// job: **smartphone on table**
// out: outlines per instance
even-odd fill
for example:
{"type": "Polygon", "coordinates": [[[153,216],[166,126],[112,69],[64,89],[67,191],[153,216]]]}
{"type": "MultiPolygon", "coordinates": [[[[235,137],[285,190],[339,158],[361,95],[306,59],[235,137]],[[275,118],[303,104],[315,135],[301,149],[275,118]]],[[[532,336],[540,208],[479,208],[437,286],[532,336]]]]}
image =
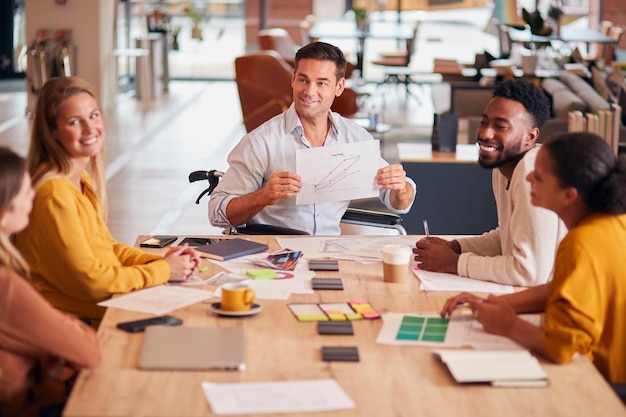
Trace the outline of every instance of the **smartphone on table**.
{"type": "Polygon", "coordinates": [[[144,331],[147,326],[154,325],[161,325],[174,326],[181,325],[183,322],[179,319],[168,315],[163,316],[159,316],[146,319],[137,320],[125,322],[118,323],[116,328],[129,332],[134,333],[144,331]]]}
{"type": "Polygon", "coordinates": [[[163,235],[154,235],[140,243],[140,247],[157,248],[162,248],[176,241],[178,238],[177,236],[163,235]]]}

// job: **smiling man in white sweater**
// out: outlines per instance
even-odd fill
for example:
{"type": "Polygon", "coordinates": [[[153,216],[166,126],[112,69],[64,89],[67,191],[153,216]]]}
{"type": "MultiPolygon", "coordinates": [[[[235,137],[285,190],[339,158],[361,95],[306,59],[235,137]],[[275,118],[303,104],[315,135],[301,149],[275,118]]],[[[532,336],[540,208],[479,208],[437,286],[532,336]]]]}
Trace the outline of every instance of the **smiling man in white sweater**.
{"type": "Polygon", "coordinates": [[[502,82],[495,87],[492,99],[484,110],[476,133],[479,150],[479,163],[483,168],[493,169],[492,184],[498,212],[498,227],[480,236],[463,238],[449,241],[433,237],[424,238],[417,242],[413,251],[421,269],[430,271],[454,273],[462,276],[521,286],[532,286],[546,283],[550,277],[557,246],[566,232],[566,228],[553,212],[532,205],[530,199],[530,185],[525,179],[527,174],[534,170],[534,163],[538,148],[536,144],[540,129],[549,117],[549,102],[543,92],[532,83],[519,79],[502,82]]]}

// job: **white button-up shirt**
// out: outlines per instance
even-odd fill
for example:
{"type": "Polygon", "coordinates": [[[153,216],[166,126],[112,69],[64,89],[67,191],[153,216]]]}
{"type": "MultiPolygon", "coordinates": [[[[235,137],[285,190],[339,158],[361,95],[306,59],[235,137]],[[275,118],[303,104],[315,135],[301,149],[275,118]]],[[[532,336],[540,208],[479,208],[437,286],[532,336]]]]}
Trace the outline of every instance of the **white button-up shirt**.
{"type": "MultiPolygon", "coordinates": [[[[230,153],[228,157],[229,168],[212,194],[209,203],[209,216],[212,226],[227,227],[231,225],[226,215],[226,207],[233,198],[249,194],[265,186],[273,173],[287,171],[296,173],[296,149],[311,148],[311,143],[304,136],[304,131],[293,104],[285,112],[273,118],[245,136],[230,153]]],[[[296,205],[296,198],[286,198],[266,207],[250,219],[249,223],[287,227],[304,231],[314,235],[340,235],[340,221],[350,202],[350,200],[302,205],[296,205]]],[[[362,127],[336,113],[329,112],[330,127],[324,146],[373,140],[372,136],[362,127]]],[[[403,214],[408,212],[413,204],[403,210],[398,210],[392,207],[390,201],[390,190],[380,189],[380,198],[384,205],[396,213],[403,214]]],[[[379,168],[389,164],[381,157],[379,168]]],[[[415,183],[411,179],[407,178],[412,187],[416,189],[415,183]]]]}

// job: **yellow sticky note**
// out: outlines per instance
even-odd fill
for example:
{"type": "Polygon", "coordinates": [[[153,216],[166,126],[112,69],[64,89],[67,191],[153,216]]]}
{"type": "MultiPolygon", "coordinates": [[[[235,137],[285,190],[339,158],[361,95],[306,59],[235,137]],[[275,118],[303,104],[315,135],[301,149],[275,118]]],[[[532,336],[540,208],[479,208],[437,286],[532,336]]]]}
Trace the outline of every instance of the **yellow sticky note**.
{"type": "Polygon", "coordinates": [[[251,269],[253,270],[248,270],[247,269],[246,274],[256,280],[266,280],[278,278],[279,276],[276,272],[270,269],[251,269]]]}

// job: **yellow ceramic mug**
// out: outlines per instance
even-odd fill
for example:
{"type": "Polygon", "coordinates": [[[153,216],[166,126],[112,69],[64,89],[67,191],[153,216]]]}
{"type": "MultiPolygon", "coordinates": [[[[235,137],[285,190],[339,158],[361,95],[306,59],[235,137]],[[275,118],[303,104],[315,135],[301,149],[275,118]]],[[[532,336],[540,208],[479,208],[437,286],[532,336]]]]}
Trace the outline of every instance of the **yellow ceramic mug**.
{"type": "Polygon", "coordinates": [[[243,283],[230,283],[222,285],[221,311],[248,311],[250,310],[256,295],[255,290],[243,283]]]}

